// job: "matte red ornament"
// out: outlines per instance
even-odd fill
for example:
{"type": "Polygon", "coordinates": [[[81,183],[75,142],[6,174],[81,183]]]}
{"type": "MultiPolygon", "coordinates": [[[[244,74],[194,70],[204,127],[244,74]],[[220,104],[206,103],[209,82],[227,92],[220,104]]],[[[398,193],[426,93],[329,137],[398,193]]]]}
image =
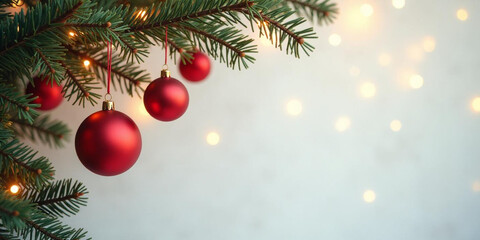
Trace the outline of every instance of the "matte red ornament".
{"type": "Polygon", "coordinates": [[[104,102],[104,110],[92,114],[83,121],[77,131],[75,138],[75,147],[77,155],[84,166],[91,171],[97,174],[105,176],[112,176],[120,174],[131,168],[135,163],[140,155],[142,144],[141,135],[137,126],[133,120],[122,112],[113,110],[113,102],[108,101],[104,102]],[[112,104],[111,110],[105,106],[107,102],[112,104]]]}
{"type": "Polygon", "coordinates": [[[189,102],[189,95],[187,90],[181,82],[174,78],[170,77],[169,71],[162,70],[162,77],[159,78],[151,82],[144,93],[144,104],[147,111],[151,116],[161,121],[170,121],[175,120],[182,116],[187,110],[189,102]]]}
{"type": "Polygon", "coordinates": [[[187,63],[183,63],[180,59],[179,68],[180,72],[183,77],[187,80],[193,82],[198,82],[203,80],[209,75],[210,71],[211,65],[209,57],[205,54],[199,51],[196,52],[192,54],[193,58],[191,62],[192,63],[185,62],[187,63]]]}
{"type": "Polygon", "coordinates": [[[55,108],[60,105],[63,100],[62,86],[57,84],[55,81],[48,83],[48,77],[34,77],[34,86],[31,82],[27,85],[26,92],[28,94],[32,94],[37,97],[32,103],[40,104],[39,110],[50,110],[55,108]]]}

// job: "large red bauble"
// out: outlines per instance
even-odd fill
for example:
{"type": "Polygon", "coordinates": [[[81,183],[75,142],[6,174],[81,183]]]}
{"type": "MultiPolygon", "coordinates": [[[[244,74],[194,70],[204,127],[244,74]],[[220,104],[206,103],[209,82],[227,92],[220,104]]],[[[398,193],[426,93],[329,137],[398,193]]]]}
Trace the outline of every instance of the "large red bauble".
{"type": "Polygon", "coordinates": [[[194,82],[198,82],[203,80],[209,75],[211,66],[209,57],[205,54],[199,51],[196,52],[192,54],[193,58],[191,63],[185,62],[187,63],[183,63],[181,60],[179,64],[179,69],[181,74],[186,80],[194,82]]]}
{"type": "Polygon", "coordinates": [[[144,93],[144,104],[147,111],[152,117],[162,121],[171,121],[177,119],[186,112],[189,102],[189,95],[187,90],[183,84],[175,78],[167,77],[161,77],[150,83],[144,93]]]}
{"type": "Polygon", "coordinates": [[[120,174],[126,171],[134,165],[138,158],[141,151],[142,143],[140,131],[134,121],[126,115],[121,112],[113,110],[103,110],[92,114],[83,121],[77,131],[75,138],[75,146],[77,155],[84,166],[91,171],[97,174],[105,176],[111,176],[120,174]]]}
{"type": "Polygon", "coordinates": [[[58,85],[55,81],[48,83],[48,78],[44,77],[34,77],[34,85],[31,83],[29,83],[26,89],[26,94],[30,93],[37,97],[32,103],[39,104],[41,105],[37,109],[44,110],[50,110],[56,108],[62,102],[63,98],[62,90],[62,86],[58,85]]]}

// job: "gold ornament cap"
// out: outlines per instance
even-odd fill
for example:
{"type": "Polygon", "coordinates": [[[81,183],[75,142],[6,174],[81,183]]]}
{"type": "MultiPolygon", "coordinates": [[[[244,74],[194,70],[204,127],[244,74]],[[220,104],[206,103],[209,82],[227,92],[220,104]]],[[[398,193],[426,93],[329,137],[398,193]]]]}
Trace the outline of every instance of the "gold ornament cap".
{"type": "Polygon", "coordinates": [[[102,108],[102,110],[106,111],[111,110],[115,110],[114,102],[109,100],[105,100],[103,103],[102,108]]]}
{"type": "Polygon", "coordinates": [[[170,71],[165,69],[164,68],[161,72],[161,77],[164,78],[170,78],[170,71]]]}

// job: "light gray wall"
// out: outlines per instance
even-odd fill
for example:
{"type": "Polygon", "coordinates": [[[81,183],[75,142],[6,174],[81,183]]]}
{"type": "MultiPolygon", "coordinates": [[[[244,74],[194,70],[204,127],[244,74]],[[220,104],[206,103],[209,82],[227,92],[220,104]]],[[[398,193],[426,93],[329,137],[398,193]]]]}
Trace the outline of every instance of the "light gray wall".
{"type": "MultiPolygon", "coordinates": [[[[55,150],[38,147],[55,165],[58,178],[73,178],[84,182],[90,191],[88,204],[78,215],[65,220],[77,227],[85,227],[95,239],[224,239],[233,240],[254,239],[403,240],[480,239],[480,192],[474,191],[473,184],[480,179],[480,114],[472,111],[470,105],[473,98],[480,95],[480,19],[480,2],[476,0],[436,1],[407,1],[405,8],[400,10],[393,8],[390,0],[340,1],[340,17],[334,25],[326,27],[315,26],[319,39],[312,41],[316,49],[312,56],[297,60],[261,43],[256,64],[246,71],[231,71],[218,62],[214,63],[211,76],[202,84],[185,83],[192,97],[188,111],[178,122],[162,123],[140,113],[141,99],[114,94],[117,109],[130,115],[137,123],[142,133],[144,144],[140,158],[135,166],[123,175],[112,177],[97,176],[85,169],[77,159],[72,141],[65,149],[55,150]],[[355,15],[363,2],[371,3],[375,13],[360,27],[355,15]],[[296,118],[285,113],[285,104],[292,98],[301,100],[303,112],[296,118]],[[376,84],[377,95],[367,100],[359,95],[359,87],[365,80],[376,84]],[[416,91],[407,86],[409,73],[417,73],[424,77],[424,86],[416,91]],[[350,117],[351,127],[343,133],[335,129],[335,121],[342,116],[350,117]],[[422,39],[431,35],[436,41],[436,49],[430,53],[422,51],[422,39]],[[214,129],[221,135],[218,146],[209,146],[205,141],[206,134],[214,129]],[[389,66],[381,67],[376,59],[383,51],[393,58],[389,66]],[[337,32],[342,38],[342,43],[336,48],[328,44],[328,36],[337,32]],[[455,16],[458,8],[466,8],[470,14],[467,21],[461,22],[455,16]],[[374,203],[366,203],[362,195],[368,188],[377,194],[374,203]],[[404,124],[400,132],[391,131],[389,125],[396,118],[404,124]],[[360,76],[352,76],[349,72],[353,65],[360,69],[360,76]]],[[[75,132],[82,120],[100,107],[78,108],[65,103],[53,113],[58,118],[66,121],[75,132]]],[[[157,77],[162,63],[162,49],[156,48],[143,66],[157,77]]],[[[170,64],[174,76],[180,77],[176,68],[170,64]]]]}

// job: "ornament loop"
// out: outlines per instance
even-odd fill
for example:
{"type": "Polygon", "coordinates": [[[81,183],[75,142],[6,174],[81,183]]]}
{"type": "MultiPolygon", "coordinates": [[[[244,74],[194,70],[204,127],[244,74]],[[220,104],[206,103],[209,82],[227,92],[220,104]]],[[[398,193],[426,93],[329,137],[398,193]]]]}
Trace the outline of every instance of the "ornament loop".
{"type": "Polygon", "coordinates": [[[104,99],[106,101],[111,101],[113,97],[112,96],[110,93],[106,93],[108,94],[105,94],[104,99]]]}
{"type": "Polygon", "coordinates": [[[165,64],[162,66],[162,70],[168,70],[168,66],[169,65],[165,64]]]}

